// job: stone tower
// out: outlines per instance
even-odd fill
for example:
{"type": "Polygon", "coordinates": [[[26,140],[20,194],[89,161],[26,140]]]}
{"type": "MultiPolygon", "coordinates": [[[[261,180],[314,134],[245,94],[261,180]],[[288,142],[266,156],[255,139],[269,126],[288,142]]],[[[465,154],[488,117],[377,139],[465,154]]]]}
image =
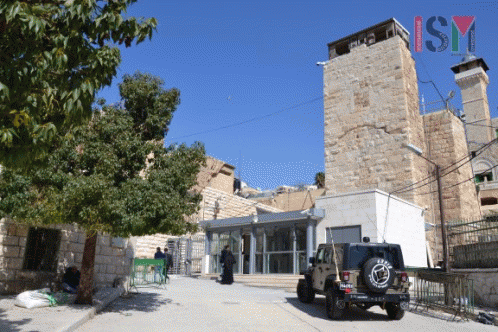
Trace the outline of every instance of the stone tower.
{"type": "MultiPolygon", "coordinates": [[[[425,151],[424,122],[419,112],[418,88],[414,62],[409,49],[409,33],[394,18],[328,44],[329,52],[329,59],[324,66],[324,125],[326,186],[328,194],[359,191],[377,188],[388,193],[412,184],[427,176],[427,165],[425,161],[406,150],[402,144],[412,143],[425,151]]],[[[427,196],[417,194],[423,188],[394,194],[423,207],[427,205],[427,196]]]]}
{"type": "Polygon", "coordinates": [[[466,123],[470,124],[466,126],[467,138],[470,152],[475,151],[484,144],[496,137],[491,126],[491,120],[487,96],[487,87],[489,83],[489,79],[486,72],[489,68],[482,58],[477,58],[471,54],[467,54],[460,63],[450,68],[455,74],[455,81],[461,90],[462,102],[466,123]]]}
{"type": "Polygon", "coordinates": [[[487,87],[489,83],[489,79],[486,73],[489,69],[485,61],[481,58],[476,58],[474,55],[468,54],[461,60],[463,61],[450,68],[455,74],[455,80],[461,90],[463,108],[465,116],[467,139],[468,146],[474,158],[472,161],[472,168],[475,175],[475,180],[478,186],[481,205],[483,214],[493,213],[498,207],[498,170],[493,166],[498,164],[498,145],[495,143],[485,149],[479,149],[485,144],[496,138],[497,134],[492,127],[496,127],[498,123],[497,118],[491,119],[487,95],[487,87]]]}

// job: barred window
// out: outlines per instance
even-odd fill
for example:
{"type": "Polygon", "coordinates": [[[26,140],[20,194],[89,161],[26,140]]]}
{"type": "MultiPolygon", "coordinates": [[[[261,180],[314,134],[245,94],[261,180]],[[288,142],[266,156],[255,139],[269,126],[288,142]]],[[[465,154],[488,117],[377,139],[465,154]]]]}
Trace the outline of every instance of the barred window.
{"type": "Polygon", "coordinates": [[[39,271],[48,271],[53,272],[56,268],[58,250],[59,250],[61,234],[60,230],[38,228],[32,227],[29,231],[27,241],[23,268],[24,270],[39,271]]]}

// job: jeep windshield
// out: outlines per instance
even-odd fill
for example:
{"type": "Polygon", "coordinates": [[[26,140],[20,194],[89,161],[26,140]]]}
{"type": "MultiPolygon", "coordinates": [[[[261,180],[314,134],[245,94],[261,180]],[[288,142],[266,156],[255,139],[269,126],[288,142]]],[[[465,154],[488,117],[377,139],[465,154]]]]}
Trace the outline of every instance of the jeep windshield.
{"type": "Polygon", "coordinates": [[[355,244],[349,244],[349,250],[343,251],[350,253],[344,256],[344,268],[349,269],[361,269],[365,262],[374,257],[384,258],[390,262],[396,270],[404,269],[404,264],[400,248],[399,246],[389,245],[377,245],[355,244]]]}

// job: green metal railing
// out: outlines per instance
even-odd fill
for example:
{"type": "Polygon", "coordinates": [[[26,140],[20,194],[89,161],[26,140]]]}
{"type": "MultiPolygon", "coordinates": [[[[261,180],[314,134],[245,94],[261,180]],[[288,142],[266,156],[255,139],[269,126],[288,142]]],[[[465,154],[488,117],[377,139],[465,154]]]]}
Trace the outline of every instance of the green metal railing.
{"type": "Polygon", "coordinates": [[[134,259],[130,279],[130,290],[134,288],[136,289],[139,287],[165,287],[169,279],[165,267],[165,259],[134,259]]]}

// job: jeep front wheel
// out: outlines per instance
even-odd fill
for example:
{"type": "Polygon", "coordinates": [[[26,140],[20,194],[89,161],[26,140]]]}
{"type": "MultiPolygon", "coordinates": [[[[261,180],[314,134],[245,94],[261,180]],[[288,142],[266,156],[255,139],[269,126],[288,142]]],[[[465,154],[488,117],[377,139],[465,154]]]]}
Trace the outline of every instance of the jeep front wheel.
{"type": "Polygon", "coordinates": [[[364,265],[363,269],[363,273],[364,281],[368,288],[373,292],[380,293],[384,293],[392,284],[394,280],[395,276],[395,272],[393,266],[386,260],[382,258],[375,257],[368,260],[364,265]]]}
{"type": "Polygon", "coordinates": [[[386,305],[386,309],[389,319],[395,320],[399,320],[403,318],[405,312],[406,311],[402,309],[399,304],[393,303],[387,303],[386,305]]]}
{"type": "Polygon", "coordinates": [[[326,295],[326,310],[327,316],[331,319],[339,319],[342,317],[344,309],[345,304],[340,298],[337,294],[337,293],[332,287],[327,290],[326,295]]]}
{"type": "Polygon", "coordinates": [[[304,279],[300,279],[298,282],[297,288],[297,292],[298,298],[302,303],[312,303],[315,297],[315,294],[310,284],[304,279]]]}

